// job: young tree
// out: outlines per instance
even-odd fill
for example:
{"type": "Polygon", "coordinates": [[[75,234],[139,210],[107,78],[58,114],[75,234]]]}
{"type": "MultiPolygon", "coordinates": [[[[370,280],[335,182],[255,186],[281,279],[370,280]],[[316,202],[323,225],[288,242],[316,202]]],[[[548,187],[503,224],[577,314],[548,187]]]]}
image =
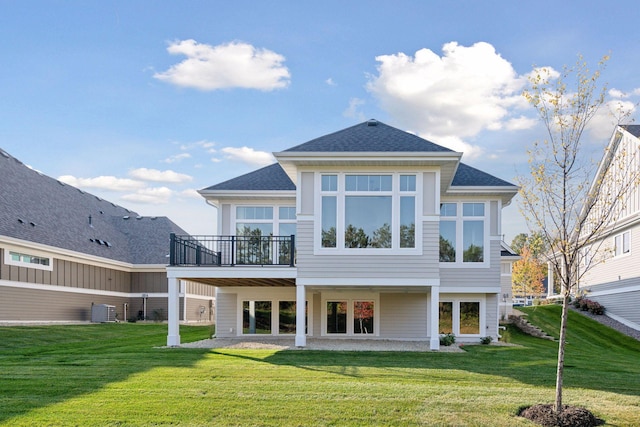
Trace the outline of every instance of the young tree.
{"type": "Polygon", "coordinates": [[[597,70],[591,73],[581,56],[574,67],[564,67],[563,72],[559,74],[550,69],[538,69],[530,79],[530,86],[523,94],[537,112],[546,130],[548,139],[535,143],[529,153],[530,176],[520,176],[517,183],[521,186],[521,209],[530,229],[539,230],[548,251],[548,260],[560,285],[563,299],[556,379],[556,391],[554,407],[557,414],[562,410],[562,389],[568,310],[570,297],[580,278],[588,271],[589,263],[583,258],[588,248],[592,254],[596,252],[615,221],[621,204],[626,198],[629,188],[637,183],[637,170],[628,172],[636,177],[610,185],[611,165],[629,165],[623,155],[615,161],[607,162],[607,157],[617,156],[615,147],[609,149],[596,175],[594,164],[585,152],[582,139],[586,127],[604,101],[606,85],[599,87],[598,80],[609,57],[605,56],[598,64],[597,70]]]}
{"type": "Polygon", "coordinates": [[[521,258],[513,264],[512,277],[513,287],[512,292],[514,296],[518,295],[522,295],[526,298],[527,295],[538,296],[544,292],[543,280],[546,276],[546,268],[534,255],[528,246],[524,246],[520,252],[521,258]]]}

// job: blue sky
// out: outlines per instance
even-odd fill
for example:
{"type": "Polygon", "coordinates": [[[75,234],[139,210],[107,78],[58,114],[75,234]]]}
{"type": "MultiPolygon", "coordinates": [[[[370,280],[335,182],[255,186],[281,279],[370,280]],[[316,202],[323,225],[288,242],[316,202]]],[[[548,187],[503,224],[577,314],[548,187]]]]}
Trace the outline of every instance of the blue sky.
{"type": "MultiPolygon", "coordinates": [[[[635,2],[617,1],[614,8],[605,2],[427,1],[233,1],[154,2],[150,1],[0,1],[0,35],[4,52],[0,73],[0,147],[33,168],[144,215],[166,215],[191,234],[214,234],[214,212],[195,191],[272,163],[271,154],[373,117],[464,153],[463,161],[513,183],[515,175],[526,173],[526,148],[546,134],[520,95],[527,75],[538,65],[557,69],[574,64],[579,53],[593,66],[604,54],[612,54],[602,79],[611,90],[606,101],[621,100],[632,105],[639,101],[637,30],[640,14],[635,2]]],[[[596,153],[607,143],[613,127],[605,114],[600,115],[585,138],[596,153]]],[[[527,231],[515,203],[504,211],[503,231],[509,243],[516,233],[527,231]]]]}

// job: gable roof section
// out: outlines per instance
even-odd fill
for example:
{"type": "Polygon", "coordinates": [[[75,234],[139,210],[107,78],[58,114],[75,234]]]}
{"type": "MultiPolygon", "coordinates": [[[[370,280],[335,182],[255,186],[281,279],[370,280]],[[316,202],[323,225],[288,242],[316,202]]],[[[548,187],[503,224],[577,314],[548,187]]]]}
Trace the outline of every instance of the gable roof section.
{"type": "Polygon", "coordinates": [[[640,138],[640,125],[622,125],[621,127],[634,136],[640,138]]]}
{"type": "Polygon", "coordinates": [[[188,234],[166,217],[142,217],[134,212],[35,171],[0,149],[0,235],[11,238],[136,265],[147,264],[168,264],[169,233],[188,234]]]}
{"type": "Polygon", "coordinates": [[[257,170],[226,181],[206,188],[200,191],[214,191],[218,190],[239,191],[295,191],[296,187],[278,163],[276,163],[257,170]]]}
{"type": "Polygon", "coordinates": [[[470,191],[474,188],[485,187],[503,188],[503,191],[514,192],[517,187],[510,183],[458,161],[462,154],[419,137],[375,120],[370,120],[348,128],[323,136],[274,154],[280,162],[200,190],[202,196],[214,196],[255,192],[286,192],[295,191],[295,163],[310,165],[325,164],[337,165],[358,163],[364,165],[394,164],[415,165],[439,165],[442,171],[441,188],[443,192],[458,187],[470,191]]]}
{"type": "Polygon", "coordinates": [[[471,187],[475,186],[490,187],[514,187],[514,185],[506,181],[463,163],[460,163],[457,170],[451,185],[454,187],[471,187]]]}
{"type": "Polygon", "coordinates": [[[372,119],[356,125],[312,140],[288,149],[283,152],[414,152],[454,152],[454,151],[414,135],[372,119]]]}

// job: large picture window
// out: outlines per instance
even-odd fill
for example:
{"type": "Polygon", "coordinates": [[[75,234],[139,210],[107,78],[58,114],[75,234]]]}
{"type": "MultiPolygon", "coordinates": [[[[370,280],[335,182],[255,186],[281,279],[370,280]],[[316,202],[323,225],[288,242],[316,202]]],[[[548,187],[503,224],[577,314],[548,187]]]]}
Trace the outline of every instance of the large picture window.
{"type": "Polygon", "coordinates": [[[485,203],[466,203],[442,203],[440,213],[440,241],[439,258],[441,263],[482,263],[486,260],[485,251],[485,203]]]}
{"type": "Polygon", "coordinates": [[[416,248],[416,175],[384,174],[327,174],[320,177],[321,195],[320,199],[321,209],[320,245],[324,248],[365,249],[395,249],[416,248]]]}

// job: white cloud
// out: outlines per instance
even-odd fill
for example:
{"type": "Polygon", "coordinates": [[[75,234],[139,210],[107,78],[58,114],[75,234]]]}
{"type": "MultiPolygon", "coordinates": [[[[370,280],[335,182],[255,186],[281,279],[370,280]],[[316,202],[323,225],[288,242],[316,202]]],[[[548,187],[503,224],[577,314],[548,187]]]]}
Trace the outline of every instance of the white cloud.
{"type": "Polygon", "coordinates": [[[628,98],[630,95],[617,89],[613,88],[608,91],[608,93],[609,95],[614,98],[620,98],[625,99],[623,98],[628,98]]]}
{"type": "Polygon", "coordinates": [[[632,101],[616,99],[608,101],[603,105],[600,108],[590,121],[587,128],[591,137],[594,138],[594,142],[600,144],[604,141],[608,141],[611,136],[617,124],[625,124],[629,123],[629,119],[636,110],[636,106],[632,101]]]}
{"type": "Polygon", "coordinates": [[[329,78],[325,80],[325,83],[330,86],[335,86],[337,85],[333,80],[332,78],[329,78]]]}
{"type": "Polygon", "coordinates": [[[265,166],[274,163],[275,160],[271,153],[261,151],[257,151],[251,148],[245,146],[240,148],[232,147],[226,147],[221,149],[222,152],[226,154],[226,158],[230,160],[238,161],[255,166],[265,166]]]}
{"type": "Polygon", "coordinates": [[[178,162],[185,159],[190,158],[192,156],[188,153],[181,153],[179,154],[170,156],[163,161],[166,163],[171,163],[178,162]]]}
{"type": "Polygon", "coordinates": [[[207,91],[228,88],[246,88],[268,91],[287,87],[290,82],[290,72],[283,64],[285,57],[267,49],[260,49],[246,43],[238,42],[232,42],[215,46],[197,43],[194,39],[172,42],[167,49],[170,54],[187,56],[185,60],[172,66],[166,71],[154,74],[154,78],[179,86],[194,88],[207,91]]]}
{"type": "Polygon", "coordinates": [[[148,188],[140,189],[134,193],[125,195],[120,198],[122,199],[131,202],[147,204],[164,204],[168,203],[173,193],[173,191],[166,187],[150,187],[148,188]]]}
{"type": "Polygon", "coordinates": [[[188,198],[190,198],[204,200],[197,190],[193,189],[185,189],[187,190],[183,190],[180,194],[185,197],[188,198]]]}
{"type": "Polygon", "coordinates": [[[130,191],[142,188],[146,185],[142,182],[136,180],[123,178],[118,178],[114,176],[101,176],[93,178],[80,178],[69,175],[59,176],[58,180],[73,186],[81,188],[92,188],[116,191],[130,191]]]}
{"type": "Polygon", "coordinates": [[[363,112],[359,111],[359,107],[365,104],[364,100],[357,98],[351,98],[349,102],[349,106],[347,108],[343,113],[343,117],[353,118],[362,121],[366,119],[363,112]]]}
{"type": "Polygon", "coordinates": [[[519,117],[508,119],[505,124],[505,128],[510,131],[521,130],[529,129],[533,127],[538,123],[537,119],[524,116],[519,116],[519,117]]]}
{"type": "Polygon", "coordinates": [[[402,127],[413,130],[418,134],[439,144],[462,148],[467,154],[481,152],[481,148],[465,142],[460,139],[475,136],[484,130],[514,129],[532,124],[520,117],[513,117],[514,110],[527,108],[527,104],[521,93],[527,81],[526,77],[517,74],[511,64],[497,53],[491,44],[480,42],[468,47],[462,46],[453,41],[442,46],[442,57],[426,48],[417,51],[414,57],[401,53],[375,57],[379,63],[377,76],[370,76],[367,88],[379,101],[381,105],[402,127]]]}
{"type": "Polygon", "coordinates": [[[182,183],[192,181],[192,177],[188,175],[175,172],[171,170],[162,171],[154,169],[142,168],[130,170],[129,175],[134,178],[144,181],[146,181],[176,183],[182,183]]]}

